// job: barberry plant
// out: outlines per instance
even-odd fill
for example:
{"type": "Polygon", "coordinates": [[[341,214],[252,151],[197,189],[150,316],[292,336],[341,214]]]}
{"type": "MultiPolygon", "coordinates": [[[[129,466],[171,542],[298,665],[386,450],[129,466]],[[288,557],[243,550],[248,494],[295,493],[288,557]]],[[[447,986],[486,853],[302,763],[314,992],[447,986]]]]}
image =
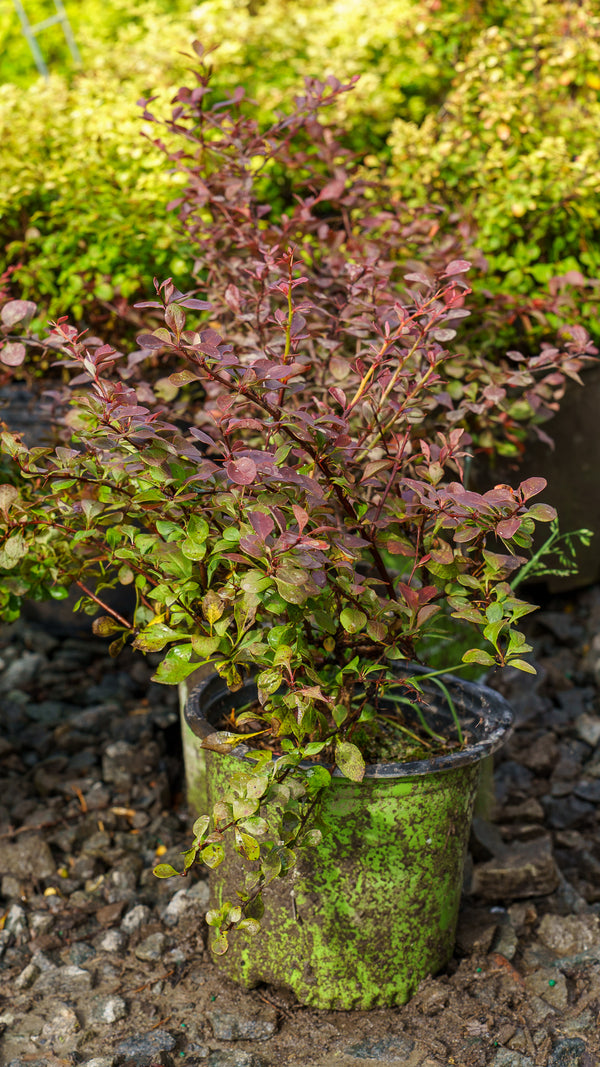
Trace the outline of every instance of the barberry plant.
{"type": "MultiPolygon", "coordinates": [[[[554,509],[535,500],[546,484],[540,477],[478,493],[463,484],[473,427],[492,427],[497,436],[510,429],[511,405],[525,402],[533,413],[555,402],[567,375],[576,377],[590,346],[585,333],[529,359],[514,352],[494,366],[460,357],[460,328],[469,313],[468,261],[434,249],[430,215],[412,217],[361,176],[318,115],[347,85],[311,82],[289,113],[264,132],[243,111],[241,90],[226,104],[209,105],[209,73],[203,56],[195,89],[178,92],[168,135],[185,138],[188,150],[167,149],[189,178],[179,209],[198,252],[197,273],[203,296],[179,291],[172,280],[155,281],[155,297],[142,307],[163,324],[139,336],[140,350],[128,359],[59,319],[48,339],[74,374],[64,429],[70,439],[54,447],[27,448],[17,434],[2,432],[2,449],[15,474],[0,487],[0,602],[5,618],[15,618],[22,597],[65,597],[72,582],[80,586],[82,610],[102,613],[93,626],[117,654],[127,641],[143,653],[164,653],[154,679],[176,685],[209,661],[232,691],[252,672],[256,678],[259,703],[205,742],[222,753],[239,743],[238,729],[255,722],[262,746],[234,773],[211,811],[197,819],[183,874],[196,859],[213,868],[225,860],[227,843],[256,866],[233,900],[208,913],[216,952],[226,951],[229,929],[258,929],[263,886],[293,868],[297,849],[315,843],[321,832],[312,818],[334,767],[359,782],[369,755],[360,740],[382,712],[381,698],[398,684],[393,663],[426,662],[426,644],[441,617],[472,625],[475,639],[458,665],[507,666],[532,672],[519,620],[532,606],[516,596],[510,582],[527,560],[536,523],[554,520],[554,509]],[[259,195],[266,167],[297,176],[288,212],[270,222],[259,195]],[[104,592],[119,585],[132,587],[135,603],[129,618],[105,602],[104,592]],[[406,267],[406,242],[416,234],[429,255],[426,267],[406,267]]],[[[2,309],[7,332],[23,309],[10,302],[2,309]]],[[[419,679],[403,687],[419,706],[419,679]]],[[[160,877],[179,873],[164,863],[155,870],[160,877]]]]}

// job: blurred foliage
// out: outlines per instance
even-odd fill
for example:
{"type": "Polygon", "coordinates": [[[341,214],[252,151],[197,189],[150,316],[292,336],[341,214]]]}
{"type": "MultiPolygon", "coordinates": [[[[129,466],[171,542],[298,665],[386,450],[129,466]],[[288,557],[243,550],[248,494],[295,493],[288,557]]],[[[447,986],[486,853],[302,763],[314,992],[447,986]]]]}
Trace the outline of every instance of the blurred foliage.
{"type": "MultiPolygon", "coordinates": [[[[163,156],[139,136],[145,128],[135,101],[157,94],[156,113],[163,109],[191,63],[185,56],[194,38],[216,45],[214,93],[219,98],[242,82],[257,101],[265,122],[302,84],[303,76],[361,77],[354,92],[343,96],[337,113],[348,143],[373,171],[386,169],[400,196],[419,206],[431,202],[448,207],[441,224],[477,246],[486,257],[470,255],[481,271],[475,288],[484,309],[487,290],[504,300],[499,331],[485,308],[474,343],[485,347],[534,347],[563,322],[585,321],[600,335],[599,285],[586,280],[600,275],[599,217],[600,17],[594,0],[380,0],[376,14],[369,0],[177,0],[89,0],[65,3],[83,60],[83,70],[75,70],[59,26],[45,31],[39,39],[53,75],[47,84],[38,78],[15,13],[0,25],[0,174],[0,247],[7,249],[0,265],[19,264],[12,291],[43,303],[52,317],[66,312],[115,340],[126,328],[118,320],[154,276],[172,274],[183,287],[189,285],[194,256],[166,205],[177,195],[179,178],[166,169],[163,156]]],[[[271,201],[279,211],[293,195],[274,167],[268,177],[271,201]]],[[[51,0],[24,0],[32,21],[50,13],[51,0]]]]}
{"type": "Polygon", "coordinates": [[[400,117],[394,123],[390,142],[394,179],[403,196],[415,204],[428,200],[456,208],[475,222],[477,242],[488,260],[487,288],[503,293],[543,295],[553,277],[566,275],[580,290],[572,305],[574,315],[597,319],[597,287],[591,293],[574,271],[591,278],[600,275],[600,157],[597,138],[600,125],[600,12],[594,0],[530,0],[514,3],[502,24],[482,29],[464,59],[456,65],[456,77],[441,109],[431,111],[420,125],[400,117]]]}
{"type": "Polygon", "coordinates": [[[114,41],[110,48],[90,22],[79,28],[78,43],[86,60],[85,70],[70,79],[54,73],[46,83],[40,78],[27,89],[9,83],[0,86],[0,246],[6,249],[3,265],[21,263],[12,280],[13,292],[40,300],[51,316],[68,313],[79,320],[87,310],[105,327],[126,298],[145,292],[154,273],[189,275],[191,260],[182,239],[177,237],[166,207],[178,186],[166,168],[161,153],[142,139],[143,124],[137,102],[140,96],[156,93],[165,107],[178,80],[184,77],[189,61],[183,54],[199,27],[190,15],[176,19],[159,11],[158,5],[142,3],[130,7],[122,0],[115,0],[105,8],[111,11],[114,41]]]}
{"type": "MultiPolygon", "coordinates": [[[[152,0],[151,4],[131,3],[122,0],[62,0],[85,67],[91,56],[113,44],[125,24],[140,36],[147,30],[147,13],[183,14],[195,6],[194,0],[152,0]]],[[[21,28],[20,20],[11,0],[4,0],[0,25],[0,83],[9,82],[24,86],[36,81],[38,76],[33,56],[21,28]]],[[[50,72],[71,76],[74,72],[74,65],[61,25],[57,24],[44,29],[36,38],[50,72]]],[[[32,26],[57,13],[52,0],[22,0],[25,12],[32,26]]]]}

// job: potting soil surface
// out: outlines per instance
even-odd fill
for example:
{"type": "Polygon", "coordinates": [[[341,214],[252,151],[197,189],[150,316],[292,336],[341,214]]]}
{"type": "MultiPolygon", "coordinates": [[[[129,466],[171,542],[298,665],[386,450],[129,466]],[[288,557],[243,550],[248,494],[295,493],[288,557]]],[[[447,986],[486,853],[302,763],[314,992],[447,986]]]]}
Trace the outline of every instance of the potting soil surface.
{"type": "Polygon", "coordinates": [[[552,599],[528,623],[538,675],[506,672],[493,681],[512,702],[518,722],[512,738],[498,758],[493,783],[474,822],[455,957],[443,973],[424,982],[408,1005],[365,1012],[316,1011],[298,1006],[290,994],[264,986],[246,993],[221,978],[207,952],[202,916],[207,906],[207,884],[199,870],[185,880],[156,880],[151,871],[158,858],[176,865],[189,840],[175,691],[151,682],[152,662],[129,652],[111,661],[104,642],[85,633],[64,633],[56,619],[31,618],[0,630],[0,1064],[21,1067],[85,1064],[89,1067],[150,1067],[154,1064],[217,1067],[368,1067],[373,1064],[412,1067],[590,1067],[600,1063],[600,586],[552,599]]]}

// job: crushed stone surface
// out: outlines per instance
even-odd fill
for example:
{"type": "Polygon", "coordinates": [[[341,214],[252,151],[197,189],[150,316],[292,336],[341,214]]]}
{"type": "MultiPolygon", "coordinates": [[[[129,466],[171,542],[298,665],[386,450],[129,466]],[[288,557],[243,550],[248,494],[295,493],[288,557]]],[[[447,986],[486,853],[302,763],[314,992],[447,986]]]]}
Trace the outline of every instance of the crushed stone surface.
{"type": "Polygon", "coordinates": [[[288,992],[263,986],[246,993],[221,977],[206,949],[203,915],[208,905],[208,886],[199,870],[186,879],[157,880],[151,872],[156,859],[176,864],[188,843],[190,820],[185,801],[176,692],[151,682],[154,662],[128,652],[111,661],[103,642],[64,618],[34,615],[0,631],[0,1064],[12,1067],[152,1067],[156,1064],[216,1067],[368,1067],[375,1064],[427,1067],[596,1067],[600,1054],[600,586],[552,598],[528,623],[538,675],[506,672],[491,680],[511,700],[517,725],[480,797],[467,864],[464,898],[454,958],[443,974],[427,979],[406,1006],[362,1012],[317,1011],[299,1006],[288,992]]]}

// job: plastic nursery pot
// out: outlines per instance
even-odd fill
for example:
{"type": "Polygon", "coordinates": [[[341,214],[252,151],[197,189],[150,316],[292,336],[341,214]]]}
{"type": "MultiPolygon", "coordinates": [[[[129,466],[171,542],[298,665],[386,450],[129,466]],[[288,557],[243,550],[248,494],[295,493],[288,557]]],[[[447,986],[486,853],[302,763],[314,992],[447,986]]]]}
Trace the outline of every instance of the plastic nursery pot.
{"type": "MultiPolygon", "coordinates": [[[[290,877],[273,881],[263,893],[265,911],[259,935],[232,934],[227,954],[216,959],[217,967],[248,989],[262,982],[291,989],[300,1002],[321,1009],[365,1009],[407,1002],[423,978],[446,965],[453,952],[465,857],[481,761],[505,741],[513,716],[499,693],[449,676],[442,677],[472,743],[461,751],[419,762],[369,764],[362,783],[353,783],[336,771],[322,803],[321,818],[326,828],[320,846],[300,851],[297,868],[290,877]]],[[[184,744],[189,800],[204,813],[234,764],[249,751],[242,743],[229,756],[202,750],[199,740],[214,730],[222,716],[256,698],[256,686],[249,680],[238,692],[230,693],[218,676],[213,676],[191,691],[184,713],[184,744]]],[[[234,897],[242,861],[232,850],[222,865],[211,873],[212,905],[234,897]]],[[[437,710],[434,725],[439,730],[444,719],[450,724],[450,714],[440,706],[440,692],[430,680],[421,686],[437,710]]],[[[397,670],[400,677],[423,672],[413,666],[397,670]]]]}

